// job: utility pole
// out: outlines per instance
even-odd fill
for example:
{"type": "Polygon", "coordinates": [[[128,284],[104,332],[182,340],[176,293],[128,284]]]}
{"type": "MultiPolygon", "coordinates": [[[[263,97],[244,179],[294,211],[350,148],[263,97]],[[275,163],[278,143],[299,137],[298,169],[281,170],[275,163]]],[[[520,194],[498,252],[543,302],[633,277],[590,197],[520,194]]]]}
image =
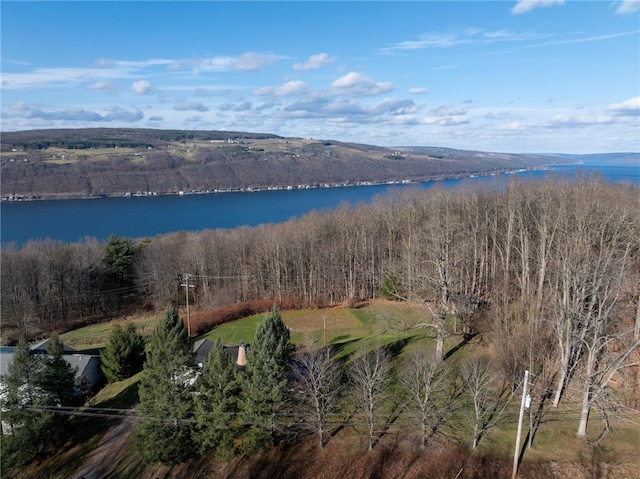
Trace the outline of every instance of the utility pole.
{"type": "Polygon", "coordinates": [[[514,455],[514,459],[512,475],[512,479],[517,479],[518,462],[520,447],[521,434],[522,424],[525,406],[527,399],[527,391],[529,370],[525,370],[523,384],[523,389],[518,422],[516,441],[514,455]]]}
{"type": "Polygon", "coordinates": [[[191,336],[190,321],[189,298],[189,287],[193,288],[195,286],[189,284],[189,280],[192,275],[186,272],[183,277],[185,282],[180,285],[185,287],[186,302],[187,324],[187,330],[189,339],[191,336]]]}

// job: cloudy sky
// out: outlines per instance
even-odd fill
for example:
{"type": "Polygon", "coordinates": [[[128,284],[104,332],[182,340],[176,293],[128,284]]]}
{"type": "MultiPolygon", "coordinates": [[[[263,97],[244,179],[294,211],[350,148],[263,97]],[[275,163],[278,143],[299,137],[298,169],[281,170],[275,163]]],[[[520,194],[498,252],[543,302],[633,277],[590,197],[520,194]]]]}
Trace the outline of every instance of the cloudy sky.
{"type": "Polygon", "coordinates": [[[640,4],[638,0],[586,1],[575,0],[451,1],[401,2],[162,2],[28,2],[1,1],[1,131],[47,128],[116,127],[233,130],[359,142],[387,146],[422,145],[511,152],[562,152],[569,153],[640,151],[640,4]]]}

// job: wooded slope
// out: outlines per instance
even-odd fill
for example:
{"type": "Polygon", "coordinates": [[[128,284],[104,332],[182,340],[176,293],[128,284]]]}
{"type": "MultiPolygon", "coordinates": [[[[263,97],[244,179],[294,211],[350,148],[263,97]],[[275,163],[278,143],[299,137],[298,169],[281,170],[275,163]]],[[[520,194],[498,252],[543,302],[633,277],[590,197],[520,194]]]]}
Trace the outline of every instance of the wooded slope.
{"type": "Polygon", "coordinates": [[[418,181],[475,174],[485,174],[571,161],[567,159],[553,156],[479,152],[430,147],[402,147],[390,148],[325,140],[286,138],[268,134],[220,131],[196,131],[100,128],[96,129],[41,130],[3,133],[1,158],[2,198],[77,198],[144,193],[164,194],[235,189],[336,185],[367,182],[380,183],[403,181],[418,181]]]}

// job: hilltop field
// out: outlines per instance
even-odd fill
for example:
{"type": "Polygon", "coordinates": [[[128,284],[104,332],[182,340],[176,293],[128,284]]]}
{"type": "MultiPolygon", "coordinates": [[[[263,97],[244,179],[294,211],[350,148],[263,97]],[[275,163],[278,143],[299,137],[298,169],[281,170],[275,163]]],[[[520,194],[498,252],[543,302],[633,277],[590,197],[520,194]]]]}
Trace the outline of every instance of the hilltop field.
{"type": "MultiPolygon", "coordinates": [[[[496,427],[491,429],[474,452],[469,446],[470,430],[461,417],[451,418],[442,424],[430,445],[425,450],[418,447],[415,429],[409,426],[410,418],[402,413],[389,416],[385,427],[378,431],[379,441],[372,451],[368,451],[363,429],[355,417],[336,420],[334,432],[323,449],[319,449],[311,432],[252,457],[239,457],[222,460],[210,454],[176,466],[144,465],[132,442],[132,433],[137,423],[131,413],[137,401],[139,374],[130,379],[106,386],[87,403],[86,415],[80,414],[72,419],[75,428],[64,447],[54,455],[6,477],[21,478],[140,478],[300,478],[412,478],[435,477],[484,478],[511,477],[520,391],[514,391],[506,404],[496,427]]],[[[529,427],[527,413],[523,433],[522,462],[519,471],[519,478],[585,478],[602,477],[633,478],[640,476],[640,461],[636,452],[640,449],[640,426],[623,414],[606,419],[594,410],[587,440],[574,436],[578,420],[577,397],[569,397],[559,409],[545,407],[540,422],[533,431],[531,447],[527,446],[529,427]]],[[[375,300],[370,302],[329,308],[283,311],[283,319],[292,332],[292,340],[301,349],[311,338],[321,343],[324,339],[338,351],[337,358],[348,364],[362,351],[362,346],[386,345],[394,350],[396,367],[414,351],[434,349],[433,331],[424,327],[409,327],[424,320],[424,309],[420,304],[375,300]]],[[[81,351],[97,353],[107,341],[114,322],[82,328],[62,335],[63,342],[81,351]]],[[[494,355],[490,345],[478,336],[467,342],[463,335],[453,334],[446,341],[447,360],[455,367],[472,357],[483,354],[494,355]]],[[[259,314],[221,325],[197,338],[221,339],[228,344],[237,344],[239,339],[250,339],[265,314],[259,314]]],[[[152,334],[159,317],[153,315],[122,318],[119,323],[134,322],[147,337],[152,334]]]]}

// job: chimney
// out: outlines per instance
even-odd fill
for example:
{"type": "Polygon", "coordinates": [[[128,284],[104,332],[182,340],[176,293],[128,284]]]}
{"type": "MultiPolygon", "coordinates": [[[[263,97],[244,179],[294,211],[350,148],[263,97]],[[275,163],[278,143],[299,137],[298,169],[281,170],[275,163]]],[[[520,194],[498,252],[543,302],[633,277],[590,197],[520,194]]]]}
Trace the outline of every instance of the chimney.
{"type": "Polygon", "coordinates": [[[246,365],[246,357],[245,342],[241,339],[240,344],[238,351],[238,355],[237,357],[236,366],[239,368],[244,368],[246,365]]]}

